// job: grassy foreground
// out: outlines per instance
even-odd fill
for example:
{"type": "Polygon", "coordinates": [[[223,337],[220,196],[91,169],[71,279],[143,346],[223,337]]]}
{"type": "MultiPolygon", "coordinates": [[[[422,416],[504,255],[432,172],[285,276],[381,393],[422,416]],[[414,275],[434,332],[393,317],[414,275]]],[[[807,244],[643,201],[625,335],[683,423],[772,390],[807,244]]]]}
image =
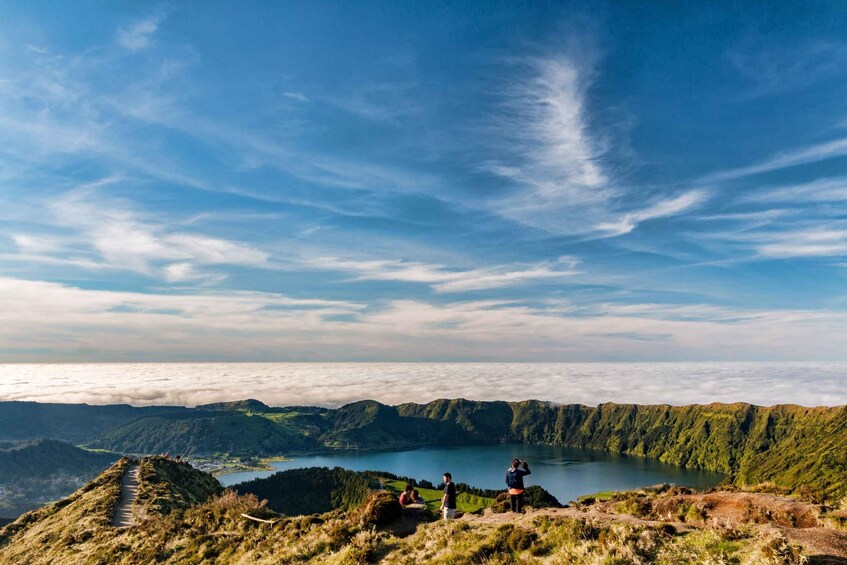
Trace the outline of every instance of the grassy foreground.
{"type": "MultiPolygon", "coordinates": [[[[721,492],[706,495],[680,491],[657,493],[620,493],[608,502],[575,507],[532,510],[524,515],[501,513],[466,514],[460,521],[436,521],[430,512],[400,508],[395,496],[387,491],[374,492],[362,505],[347,511],[339,510],[306,516],[283,517],[269,510],[257,497],[218,489],[207,475],[186,465],[151,457],[141,462],[139,513],[146,518],[130,528],[113,528],[108,523],[120,497],[120,481],[128,462],[124,459],[67,499],[28,514],[0,530],[0,563],[106,564],[119,563],[331,563],[335,564],[382,563],[511,564],[515,563],[658,564],[704,563],[717,564],[796,564],[828,561],[806,561],[798,544],[790,537],[801,531],[832,557],[847,558],[837,553],[840,542],[847,548],[847,536],[834,521],[827,526],[817,507],[775,495],[721,492]],[[272,522],[264,524],[243,518],[243,513],[272,522]],[[756,510],[731,514],[736,508],[756,510]]],[[[392,482],[390,489],[402,487],[392,482]]]]}

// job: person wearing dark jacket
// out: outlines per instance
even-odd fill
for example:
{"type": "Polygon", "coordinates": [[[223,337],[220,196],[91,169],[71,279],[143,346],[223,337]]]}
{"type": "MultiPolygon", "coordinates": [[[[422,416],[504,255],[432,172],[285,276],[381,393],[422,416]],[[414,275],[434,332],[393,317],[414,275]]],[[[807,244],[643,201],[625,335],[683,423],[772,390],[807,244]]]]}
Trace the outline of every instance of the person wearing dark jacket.
{"type": "Polygon", "coordinates": [[[457,493],[455,483],[453,483],[451,473],[447,472],[443,473],[444,493],[442,498],[441,509],[443,513],[443,519],[448,520],[455,519],[457,510],[457,493]]]}
{"type": "Polygon", "coordinates": [[[531,474],[527,461],[522,462],[516,458],[512,460],[512,466],[507,470],[506,477],[506,483],[509,489],[510,501],[510,508],[512,512],[522,512],[525,487],[523,477],[531,474]]]}

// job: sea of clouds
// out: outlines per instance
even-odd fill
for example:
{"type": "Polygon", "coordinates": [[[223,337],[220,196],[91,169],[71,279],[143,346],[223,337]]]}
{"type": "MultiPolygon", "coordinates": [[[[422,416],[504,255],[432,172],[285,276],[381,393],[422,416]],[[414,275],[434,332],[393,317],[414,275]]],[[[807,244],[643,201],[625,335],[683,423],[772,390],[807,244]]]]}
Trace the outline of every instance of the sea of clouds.
{"type": "Polygon", "coordinates": [[[103,404],[126,403],[137,405],[169,404],[191,406],[204,403],[254,398],[271,405],[309,405],[336,406],[366,398],[392,404],[407,402],[424,403],[437,398],[463,398],[481,400],[514,400],[535,399],[592,405],[604,402],[654,404],[680,404],[742,401],[760,405],[795,404],[810,406],[847,404],[847,363],[126,363],[99,364],[0,364],[0,400],[103,404]]]}

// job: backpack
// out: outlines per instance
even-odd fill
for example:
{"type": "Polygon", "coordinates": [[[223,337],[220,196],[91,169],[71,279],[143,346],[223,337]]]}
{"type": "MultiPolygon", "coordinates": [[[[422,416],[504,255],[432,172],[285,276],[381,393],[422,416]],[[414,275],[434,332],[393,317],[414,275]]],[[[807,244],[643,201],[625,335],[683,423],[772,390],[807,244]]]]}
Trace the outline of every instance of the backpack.
{"type": "Polygon", "coordinates": [[[520,476],[515,469],[508,469],[506,476],[506,483],[509,488],[520,488],[520,476]]]}

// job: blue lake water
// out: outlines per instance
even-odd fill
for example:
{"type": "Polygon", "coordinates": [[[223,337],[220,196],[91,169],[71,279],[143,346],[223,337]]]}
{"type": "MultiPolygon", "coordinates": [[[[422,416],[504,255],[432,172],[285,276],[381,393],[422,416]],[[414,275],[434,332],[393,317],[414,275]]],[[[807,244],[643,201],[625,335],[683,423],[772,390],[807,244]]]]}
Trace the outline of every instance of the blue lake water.
{"type": "MultiPolygon", "coordinates": [[[[610,490],[627,490],[666,482],[697,488],[715,487],[724,477],[718,473],[680,468],[654,460],[592,450],[536,445],[497,445],[449,448],[423,448],[409,451],[368,453],[340,453],[302,456],[271,464],[276,471],[313,466],[340,467],[352,470],[378,470],[439,483],[444,472],[452,472],[455,482],[464,482],[480,488],[505,489],[505,472],[512,458],[516,457],[529,462],[533,474],[526,479],[527,486],[534,484],[541,485],[565,504],[581,495],[610,490]]],[[[250,479],[268,476],[275,471],[233,473],[219,477],[221,483],[227,486],[250,479]]]]}

